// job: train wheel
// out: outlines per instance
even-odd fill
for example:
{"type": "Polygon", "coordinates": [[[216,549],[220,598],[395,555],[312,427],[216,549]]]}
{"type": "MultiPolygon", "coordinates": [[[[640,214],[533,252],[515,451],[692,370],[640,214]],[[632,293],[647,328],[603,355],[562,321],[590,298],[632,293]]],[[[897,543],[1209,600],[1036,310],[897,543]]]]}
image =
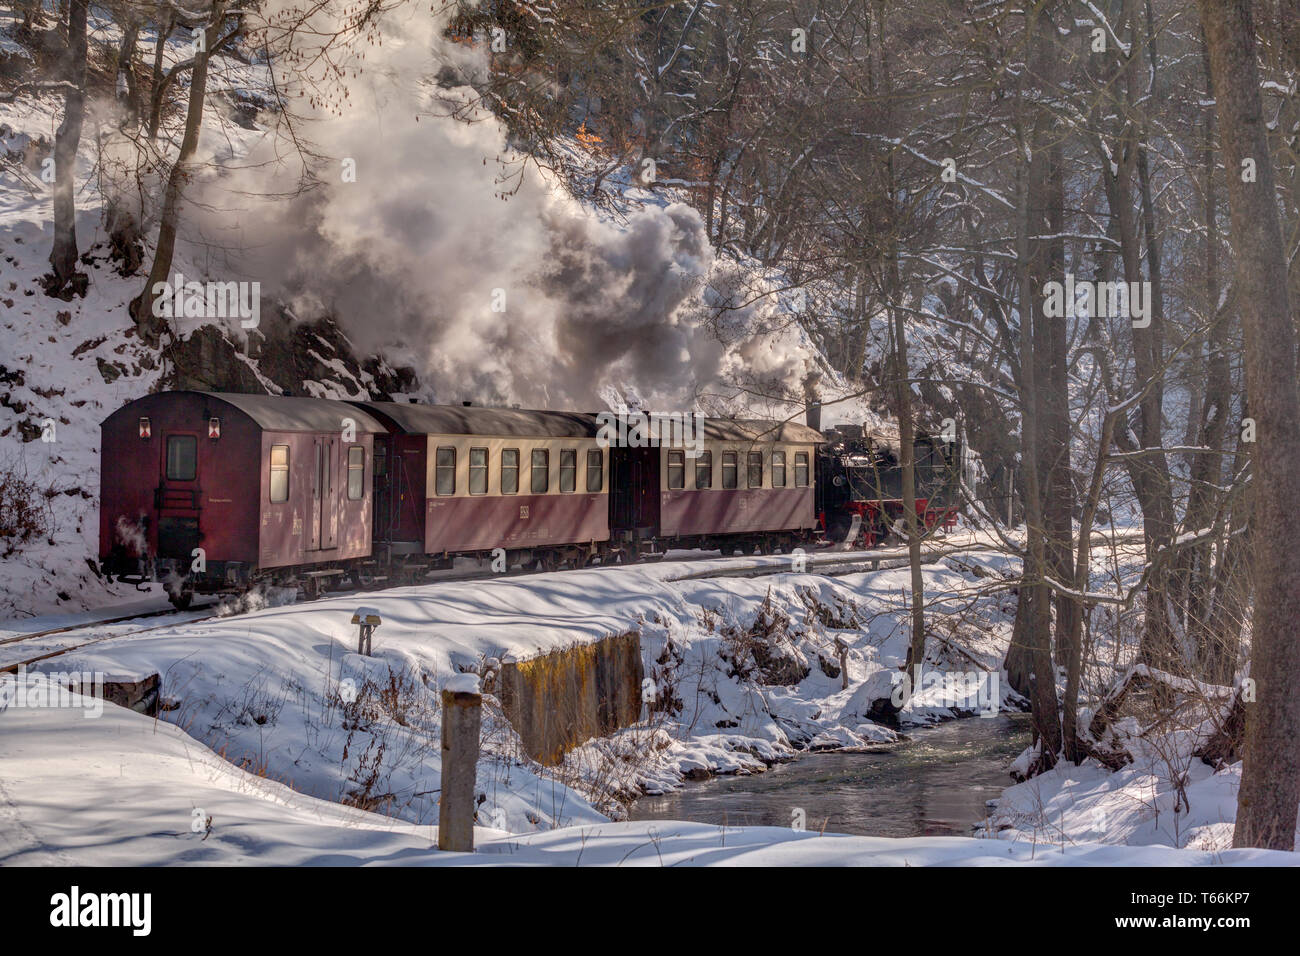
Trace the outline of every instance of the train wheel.
{"type": "Polygon", "coordinates": [[[189,608],[192,602],[194,594],[191,589],[184,589],[174,594],[169,592],[168,597],[171,604],[179,611],[183,611],[189,608]]]}

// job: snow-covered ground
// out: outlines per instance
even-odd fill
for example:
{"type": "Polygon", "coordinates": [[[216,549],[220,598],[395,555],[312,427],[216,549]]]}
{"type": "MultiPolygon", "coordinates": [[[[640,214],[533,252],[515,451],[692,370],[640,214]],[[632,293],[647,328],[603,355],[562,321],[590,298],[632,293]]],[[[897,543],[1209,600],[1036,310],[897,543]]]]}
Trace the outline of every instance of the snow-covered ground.
{"type": "MultiPolygon", "coordinates": [[[[101,187],[111,179],[112,104],[93,98],[78,152],[76,229],[83,269],[90,278],[86,296],[64,301],[45,296],[40,279],[48,271],[53,234],[51,186],[41,175],[63,107],[61,96],[26,94],[0,105],[0,154],[18,158],[5,167],[5,187],[0,190],[0,368],[0,472],[13,471],[33,483],[38,504],[46,515],[46,532],[11,549],[12,542],[1,540],[0,620],[83,609],[140,597],[131,587],[107,583],[88,566],[98,556],[99,423],[113,411],[156,386],[163,373],[157,351],[145,347],[136,336],[126,304],[143,289],[144,276],[119,276],[107,252],[101,187]]],[[[246,148],[253,135],[230,121],[224,97],[219,92],[206,115],[208,135],[235,149],[246,148]]],[[[264,87],[265,71],[223,56],[211,80],[218,91],[264,87]]],[[[120,31],[93,7],[88,28],[94,44],[119,43],[120,31]]],[[[175,268],[197,276],[206,272],[191,243],[182,241],[175,268]]],[[[188,56],[179,36],[165,49],[164,62],[170,65],[188,56]]],[[[152,55],[153,39],[147,31],[140,37],[141,51],[152,55]]],[[[15,15],[0,13],[0,28],[10,27],[15,15]]]]}
{"type": "Polygon", "coordinates": [[[1018,840],[1028,839],[1048,844],[1069,845],[1093,842],[1139,846],[1159,845],[1217,852],[1231,847],[1241,769],[1240,762],[1217,772],[1200,760],[1172,750],[1165,758],[1155,749],[1130,740],[1130,748],[1138,751],[1135,762],[1113,773],[1091,762],[1078,767],[1064,763],[1005,791],[989,819],[986,832],[1018,840]],[[1182,800],[1170,779],[1185,778],[1182,800]]]}
{"type": "Polygon", "coordinates": [[[294,865],[614,865],[618,866],[943,865],[1295,865],[1295,854],[1256,850],[1182,851],[1167,848],[1072,844],[1053,846],[958,838],[890,839],[846,836],[775,828],[726,828],[681,822],[629,823],[592,822],[523,835],[476,827],[474,855],[437,852],[436,827],[416,825],[307,796],[275,781],[236,768],[175,726],[111,706],[100,719],[87,720],[76,709],[30,710],[9,708],[0,719],[0,865],[88,865],[233,864],[294,865]]]}
{"type": "MultiPolygon", "coordinates": [[[[789,572],[760,578],[700,576],[732,565],[720,557],[434,584],[279,607],[113,638],[32,667],[38,672],[100,672],[116,679],[161,673],[165,709],[156,721],[110,706],[94,720],[75,710],[9,708],[0,714],[0,775],[6,789],[0,823],[17,859],[86,848],[78,862],[126,862],[115,853],[162,861],[260,859],[266,862],[363,861],[426,862],[441,783],[439,690],[453,675],[634,631],[640,635],[644,669],[660,702],[677,701],[610,738],[588,741],[553,769],[532,761],[493,700],[488,701],[478,775],[479,821],[501,829],[481,832],[479,862],[617,861],[750,863],[979,862],[1261,862],[1262,856],[1228,852],[1239,767],[1214,774],[1198,763],[1188,771],[1187,805],[1174,812],[1169,773],[1154,754],[1115,774],[1093,767],[1065,767],[1008,789],[978,840],[814,839],[807,834],[775,829],[722,830],[689,824],[615,824],[628,796],[678,787],[688,774],[758,772],[801,751],[892,742],[896,732],[870,720],[871,701],[889,695],[907,650],[906,569],[827,577],[789,572]],[[382,614],[373,657],[357,656],[351,614],[362,603],[382,614]],[[208,841],[188,830],[195,809],[214,819],[208,841]],[[156,796],[147,812],[121,809],[156,796]],[[849,685],[835,671],[842,647],[849,685]],[[768,650],[760,663],[751,654],[758,638],[768,650]]],[[[1002,555],[975,550],[926,566],[931,633],[928,668],[942,675],[997,673],[1010,633],[1015,597],[988,584],[1015,570],[1002,555]]],[[[980,709],[977,695],[954,702],[952,680],[926,687],[903,714],[905,726],[980,709]]],[[[1001,681],[994,707],[1010,701],[1001,681]]],[[[752,558],[781,567],[790,557],[752,558]]]]}
{"type": "MultiPolygon", "coordinates": [[[[509,830],[518,832],[604,818],[580,792],[617,815],[619,798],[675,787],[690,772],[755,772],[804,748],[840,747],[892,740],[895,733],[869,719],[871,701],[888,696],[906,647],[903,569],[830,578],[810,574],[701,578],[699,574],[730,566],[725,559],[707,559],[437,584],[338,597],[174,626],[100,642],[36,665],[38,670],[101,672],[119,677],[161,673],[167,708],[163,716],[232,761],[320,798],[378,806],[411,822],[425,823],[437,816],[439,689],[456,672],[481,672],[494,661],[520,660],[631,631],[640,635],[644,671],[665,707],[612,739],[580,747],[558,771],[546,771],[526,758],[513,731],[498,714],[489,713],[479,784],[488,802],[484,817],[499,809],[509,830]],[[356,655],[352,613],[362,603],[382,614],[372,658],[356,655]],[[848,669],[848,688],[841,686],[839,639],[848,669]],[[768,653],[756,661],[753,643],[761,639],[768,653]],[[361,702],[344,700],[353,689],[361,702]]],[[[999,667],[1015,603],[1003,592],[981,597],[949,635],[970,657],[938,651],[933,663],[950,670],[999,667]]],[[[961,554],[961,571],[942,563],[927,570],[930,586],[960,607],[983,582],[969,568],[1003,563],[996,554],[961,554]]],[[[953,712],[938,684],[919,697],[904,719],[922,723],[953,712]]],[[[996,697],[981,704],[996,709],[1006,698],[1005,686],[997,681],[996,697]]],[[[790,557],[774,556],[753,562],[789,565],[790,557]]]]}

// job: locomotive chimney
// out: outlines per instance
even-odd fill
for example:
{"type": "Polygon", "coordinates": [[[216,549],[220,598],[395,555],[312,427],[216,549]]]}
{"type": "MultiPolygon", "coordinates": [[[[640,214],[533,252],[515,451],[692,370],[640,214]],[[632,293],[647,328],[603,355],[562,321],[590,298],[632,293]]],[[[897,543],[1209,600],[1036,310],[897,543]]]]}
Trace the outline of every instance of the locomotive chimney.
{"type": "Polygon", "coordinates": [[[821,376],[814,370],[805,375],[803,382],[803,390],[805,402],[805,422],[808,427],[817,431],[821,431],[821,405],[818,388],[821,376]]]}

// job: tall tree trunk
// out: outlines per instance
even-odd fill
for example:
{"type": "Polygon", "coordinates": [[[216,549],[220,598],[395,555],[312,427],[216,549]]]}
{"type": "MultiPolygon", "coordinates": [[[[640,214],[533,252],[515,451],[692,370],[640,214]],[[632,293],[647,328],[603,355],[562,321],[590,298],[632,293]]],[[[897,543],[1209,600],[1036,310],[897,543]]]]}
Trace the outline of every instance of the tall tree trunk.
{"type": "MultiPolygon", "coordinates": [[[[1109,449],[1111,445],[1117,413],[1109,410],[1104,416],[1097,457],[1092,475],[1083,504],[1073,582],[1075,590],[1082,593],[1088,590],[1091,568],[1091,534],[1100,498],[1109,449]]],[[[1078,603],[1078,612],[1069,619],[1070,632],[1067,637],[1066,682],[1062,714],[1063,746],[1066,759],[1079,765],[1087,755],[1078,731],[1078,706],[1082,675],[1082,633],[1083,607],[1078,603]]]]}
{"type": "MultiPolygon", "coordinates": [[[[1071,423],[1069,405],[1068,353],[1069,331],[1066,318],[1035,320],[1035,348],[1044,357],[1036,398],[1040,403],[1043,426],[1040,449],[1044,498],[1044,532],[1047,538],[1049,564],[1053,578],[1063,583],[1073,580],[1073,518],[1075,495],[1071,455],[1071,423]]],[[[1045,148],[1046,157],[1041,208],[1031,210],[1033,227],[1049,238],[1036,242],[1034,287],[1039,290],[1046,281],[1063,281],[1065,267],[1064,162],[1061,127],[1055,124],[1049,129],[1050,145],[1045,148]]],[[[1083,611],[1077,599],[1057,592],[1052,599],[1056,610],[1055,636],[1056,661],[1063,665],[1070,659],[1074,621],[1083,611]]]]}
{"type": "Polygon", "coordinates": [[[223,16],[223,4],[215,4],[211,21],[205,32],[204,51],[196,51],[189,93],[185,131],[179,153],[167,180],[154,260],[143,292],[132,304],[132,313],[142,339],[152,345],[157,345],[165,322],[155,314],[155,287],[169,281],[174,252],[183,188],[189,174],[189,166],[197,149],[205,99],[209,54],[216,44],[223,16]]]}
{"type": "MultiPolygon", "coordinates": [[[[1125,100],[1123,107],[1130,118],[1122,144],[1124,158],[1107,194],[1118,228],[1124,279],[1131,289],[1142,280],[1139,219],[1147,229],[1149,242],[1154,240],[1154,216],[1147,217],[1148,206],[1142,184],[1146,180],[1144,134],[1138,124],[1139,60],[1131,56],[1123,67],[1125,100]],[[1133,174],[1139,177],[1138,206],[1134,207],[1133,174]]],[[[1163,443],[1162,387],[1158,380],[1151,388],[1147,385],[1162,374],[1162,301],[1157,298],[1158,262],[1148,262],[1151,289],[1149,324],[1145,329],[1133,329],[1131,337],[1137,387],[1147,389],[1139,405],[1137,449],[1128,446],[1126,450],[1159,449],[1163,443]]],[[[1152,452],[1130,460],[1129,470],[1142,513],[1147,562],[1159,562],[1169,549],[1173,527],[1172,489],[1167,460],[1162,452],[1152,452]]],[[[1158,564],[1148,579],[1145,595],[1144,629],[1140,649],[1142,661],[1167,670],[1175,663],[1166,587],[1167,571],[1158,564]]],[[[1138,41],[1136,0],[1124,0],[1125,19],[1132,42],[1138,41]]],[[[1117,429],[1117,436],[1127,439],[1127,430],[1117,429]]]]}
{"type": "MultiPolygon", "coordinates": [[[[1016,241],[1020,327],[1020,396],[1027,539],[1020,610],[1027,616],[1020,629],[1031,659],[1031,706],[1035,737],[1039,747],[1038,771],[1051,769],[1061,751],[1061,730],[1051,639],[1051,597],[1045,580],[1051,569],[1044,513],[1044,488],[1039,464],[1044,460],[1039,388],[1047,386],[1047,361],[1042,323],[1056,321],[1041,315],[1041,280],[1049,245],[1040,239],[1036,211],[1044,210],[1049,186],[1053,119],[1048,111],[1034,106],[1031,125],[1026,125],[1024,115],[1025,91],[1021,89],[1017,104],[1017,131],[1022,143],[1017,150],[1017,208],[1016,241]]],[[[1026,28],[1029,39],[1030,82],[1038,83],[1049,71],[1046,59],[1053,55],[1048,39],[1053,28],[1044,8],[1029,12],[1026,28]]]]}
{"type": "Polygon", "coordinates": [[[64,79],[70,84],[66,92],[64,117],[56,133],[54,152],[55,178],[53,194],[54,236],[50,258],[52,273],[46,283],[46,294],[63,297],[86,292],[87,276],[77,273],[78,250],[75,225],[76,211],[74,184],[78,149],[83,125],[87,50],[87,22],[88,0],[70,0],[64,79]]]}
{"type": "MultiPolygon", "coordinates": [[[[1211,449],[1211,453],[1192,456],[1185,526],[1191,531],[1209,527],[1215,508],[1221,506],[1223,461],[1219,452],[1223,449],[1232,405],[1232,382],[1228,356],[1232,326],[1226,313],[1220,309],[1218,206],[1215,178],[1216,155],[1213,92],[1207,49],[1202,43],[1209,106],[1205,116],[1205,146],[1203,159],[1205,224],[1205,269],[1204,310],[1210,324],[1207,336],[1208,350],[1204,363],[1205,383],[1198,442],[1211,449]]],[[[1216,570],[1211,566],[1212,544],[1208,541],[1188,549],[1186,594],[1188,626],[1196,656],[1198,673],[1211,682],[1224,683],[1231,679],[1233,665],[1208,617],[1216,570]]],[[[1228,555],[1225,547],[1220,562],[1228,555]]]]}
{"type": "Polygon", "coordinates": [[[900,441],[904,525],[907,531],[911,590],[911,634],[906,663],[906,673],[914,676],[923,665],[925,653],[924,583],[921,566],[922,535],[916,509],[915,448],[915,431],[912,413],[904,312],[892,299],[900,292],[895,288],[891,293],[890,309],[893,314],[896,399],[900,441]]]}
{"type": "Polygon", "coordinates": [[[133,128],[139,124],[140,96],[135,71],[135,59],[139,30],[139,23],[133,19],[123,26],[123,35],[118,54],[116,95],[119,103],[123,108],[122,128],[133,128]]]}
{"type": "Polygon", "coordinates": [[[1294,691],[1300,675],[1300,547],[1300,397],[1297,393],[1295,337],[1287,284],[1287,266],[1278,214],[1256,56],[1256,35],[1250,0],[1199,0],[1200,15],[1210,54],[1230,202],[1232,243],[1240,290],[1239,300],[1245,337],[1245,371],[1250,411],[1258,426],[1253,452],[1253,567],[1256,597],[1253,616],[1252,673],[1258,699],[1248,707],[1234,846],[1294,850],[1300,798],[1300,695],[1294,691]],[[1242,182],[1242,162],[1248,159],[1256,164],[1255,182],[1242,182]]]}

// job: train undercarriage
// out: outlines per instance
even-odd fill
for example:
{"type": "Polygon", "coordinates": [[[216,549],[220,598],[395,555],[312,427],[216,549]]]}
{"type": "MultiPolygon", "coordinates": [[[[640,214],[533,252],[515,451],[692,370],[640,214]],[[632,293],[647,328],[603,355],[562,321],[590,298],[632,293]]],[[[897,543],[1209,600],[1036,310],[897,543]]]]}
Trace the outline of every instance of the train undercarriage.
{"type": "Polygon", "coordinates": [[[208,561],[203,571],[185,568],[183,560],[168,558],[132,559],[105,563],[103,570],[109,578],[141,588],[150,583],[162,583],[172,604],[180,610],[188,608],[196,595],[237,597],[269,588],[298,588],[309,601],[334,591],[379,589],[420,584],[433,572],[453,570],[457,558],[477,561],[482,568],[501,574],[627,564],[660,557],[672,550],[716,550],[726,554],[790,554],[797,548],[814,546],[825,540],[820,529],[812,530],[666,538],[642,537],[628,531],[612,539],[582,544],[428,555],[399,546],[381,545],[378,553],[359,559],[262,569],[239,562],[208,561]]]}

